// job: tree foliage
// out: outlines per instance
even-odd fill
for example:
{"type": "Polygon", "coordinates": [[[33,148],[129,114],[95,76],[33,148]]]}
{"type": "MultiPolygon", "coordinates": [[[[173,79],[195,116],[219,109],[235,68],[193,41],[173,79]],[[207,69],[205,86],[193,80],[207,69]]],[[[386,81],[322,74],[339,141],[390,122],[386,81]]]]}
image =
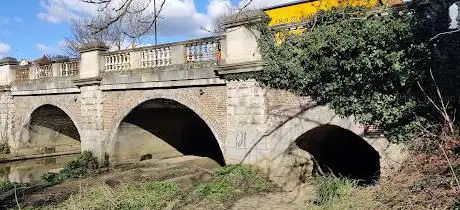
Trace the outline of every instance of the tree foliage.
{"type": "Polygon", "coordinates": [[[252,75],[270,87],[290,90],[302,95],[312,96],[318,103],[327,104],[338,114],[345,117],[354,116],[360,123],[376,125],[384,129],[393,141],[400,141],[410,138],[413,130],[421,122],[425,106],[424,102],[418,100],[421,92],[416,83],[423,80],[427,70],[426,66],[430,58],[430,50],[426,43],[414,29],[416,24],[413,14],[394,11],[376,12],[377,8],[370,11],[360,8],[346,8],[319,13],[307,25],[310,29],[299,35],[285,34],[286,40],[281,44],[275,44],[275,37],[276,29],[268,28],[266,22],[258,25],[261,32],[259,43],[261,53],[267,64],[262,72],[252,75]]]}

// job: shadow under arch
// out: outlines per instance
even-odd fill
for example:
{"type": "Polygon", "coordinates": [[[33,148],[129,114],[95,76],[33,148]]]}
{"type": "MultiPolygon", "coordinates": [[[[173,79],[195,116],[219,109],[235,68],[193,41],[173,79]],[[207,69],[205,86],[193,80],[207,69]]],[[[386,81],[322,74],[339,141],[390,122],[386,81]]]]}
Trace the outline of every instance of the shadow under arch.
{"type": "Polygon", "coordinates": [[[19,139],[17,147],[18,153],[29,155],[27,154],[47,153],[62,152],[75,151],[80,150],[80,133],[77,126],[74,121],[64,110],[57,106],[49,104],[46,104],[39,106],[32,111],[23,125],[18,137],[19,139]]]}
{"type": "Polygon", "coordinates": [[[315,160],[318,167],[325,173],[331,173],[337,176],[341,176],[357,180],[363,184],[370,184],[376,182],[380,177],[380,157],[378,152],[362,138],[351,131],[334,125],[324,124],[308,131],[299,137],[295,142],[297,146],[311,154],[315,160]]]}
{"type": "Polygon", "coordinates": [[[113,139],[111,142],[111,152],[116,164],[128,162],[135,162],[147,159],[156,158],[164,158],[185,155],[192,155],[211,158],[220,164],[225,166],[225,160],[218,141],[212,131],[204,120],[196,113],[191,109],[179,102],[171,99],[159,98],[146,100],[135,107],[121,120],[114,133],[113,139]]]}

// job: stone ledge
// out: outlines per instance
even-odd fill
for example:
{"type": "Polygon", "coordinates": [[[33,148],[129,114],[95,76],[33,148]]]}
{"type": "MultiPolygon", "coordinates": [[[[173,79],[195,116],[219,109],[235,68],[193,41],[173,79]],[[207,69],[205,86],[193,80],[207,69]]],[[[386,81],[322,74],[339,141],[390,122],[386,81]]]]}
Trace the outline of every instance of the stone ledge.
{"type": "Polygon", "coordinates": [[[77,79],[73,81],[76,86],[78,87],[85,86],[100,85],[102,80],[102,77],[95,77],[93,78],[77,79]]]}
{"type": "Polygon", "coordinates": [[[109,49],[105,44],[101,43],[94,43],[96,44],[91,44],[84,46],[82,46],[82,47],[78,49],[80,53],[84,53],[94,51],[104,51],[104,52],[108,50],[109,49]]]}
{"type": "Polygon", "coordinates": [[[65,88],[63,89],[49,89],[39,90],[21,91],[12,91],[12,95],[15,96],[21,96],[40,95],[48,95],[65,94],[76,93],[80,93],[80,89],[78,88],[65,88]]]}
{"type": "Polygon", "coordinates": [[[203,86],[222,85],[226,85],[225,81],[222,80],[218,78],[213,78],[211,79],[205,79],[189,80],[167,81],[150,82],[134,83],[107,84],[102,84],[101,86],[101,90],[105,91],[112,90],[118,90],[137,89],[160,88],[167,88],[184,87],[203,86]]]}
{"type": "Polygon", "coordinates": [[[267,16],[266,15],[262,10],[248,10],[246,11],[242,11],[234,15],[227,17],[222,18],[220,21],[225,29],[237,27],[256,22],[263,20],[263,18],[267,16]]]}
{"type": "Polygon", "coordinates": [[[215,70],[217,75],[222,75],[233,74],[251,72],[262,71],[265,64],[263,61],[253,61],[251,62],[247,62],[231,64],[228,64],[220,66],[217,70],[215,70]]]}
{"type": "Polygon", "coordinates": [[[17,59],[10,57],[6,57],[2,59],[0,59],[0,66],[9,65],[18,65],[18,63],[17,59]]]}
{"type": "Polygon", "coordinates": [[[0,92],[10,92],[11,90],[11,86],[9,85],[3,85],[1,86],[0,87],[0,92]]]}

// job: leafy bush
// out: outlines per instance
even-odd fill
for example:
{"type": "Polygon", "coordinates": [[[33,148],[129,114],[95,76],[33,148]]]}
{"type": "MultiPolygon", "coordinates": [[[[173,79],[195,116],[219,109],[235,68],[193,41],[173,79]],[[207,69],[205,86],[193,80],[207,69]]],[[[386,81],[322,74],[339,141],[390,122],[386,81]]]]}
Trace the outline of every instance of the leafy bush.
{"type": "Polygon", "coordinates": [[[451,209],[456,210],[460,210],[460,199],[457,200],[453,203],[455,204],[453,204],[451,209]]]}
{"type": "Polygon", "coordinates": [[[205,199],[214,203],[229,204],[244,195],[262,192],[268,192],[275,189],[275,185],[273,184],[267,179],[255,171],[246,166],[238,165],[233,165],[217,169],[211,181],[206,183],[202,183],[196,186],[195,191],[198,196],[202,199],[205,199]]]}
{"type": "Polygon", "coordinates": [[[353,181],[343,178],[332,176],[325,176],[319,178],[315,186],[316,200],[318,204],[325,204],[334,200],[342,198],[349,195],[353,189],[357,187],[357,182],[353,181]]]}
{"type": "Polygon", "coordinates": [[[425,79],[427,71],[426,65],[430,58],[430,51],[426,43],[413,28],[415,21],[411,13],[400,14],[391,12],[383,15],[361,8],[347,8],[318,13],[318,17],[313,19],[307,25],[315,27],[299,35],[285,34],[281,37],[287,37],[285,42],[281,44],[275,43],[275,33],[283,33],[267,27],[268,20],[257,26],[261,32],[259,43],[260,51],[264,60],[267,64],[261,72],[229,77],[229,79],[246,79],[250,77],[255,78],[270,87],[289,90],[299,94],[311,96],[320,104],[328,104],[338,114],[345,117],[354,116],[360,123],[376,125],[388,132],[390,138],[395,142],[411,139],[414,135],[413,131],[425,121],[419,113],[425,113],[426,101],[420,101],[421,92],[416,82],[425,79]]]}
{"type": "Polygon", "coordinates": [[[77,159],[70,162],[66,164],[63,170],[58,173],[60,174],[49,173],[42,175],[42,179],[48,182],[53,183],[57,183],[65,180],[70,179],[80,178],[85,176],[91,172],[96,170],[99,168],[98,161],[96,157],[94,157],[93,153],[89,151],[83,151],[77,159]]]}
{"type": "Polygon", "coordinates": [[[59,205],[57,209],[163,209],[167,206],[169,202],[182,197],[182,193],[178,185],[165,182],[154,181],[144,184],[123,184],[118,191],[114,191],[109,187],[105,185],[97,187],[83,193],[79,196],[72,197],[60,205],[59,205]]]}
{"type": "Polygon", "coordinates": [[[17,188],[27,186],[27,184],[13,182],[7,181],[0,181],[0,192],[5,192],[15,188],[15,187],[17,188]]]}
{"type": "Polygon", "coordinates": [[[5,181],[0,181],[0,192],[4,192],[9,190],[14,189],[15,186],[18,186],[18,184],[13,182],[5,181]]]}
{"type": "Polygon", "coordinates": [[[6,143],[0,143],[0,155],[3,154],[10,154],[10,152],[11,152],[8,144],[6,143]]]}

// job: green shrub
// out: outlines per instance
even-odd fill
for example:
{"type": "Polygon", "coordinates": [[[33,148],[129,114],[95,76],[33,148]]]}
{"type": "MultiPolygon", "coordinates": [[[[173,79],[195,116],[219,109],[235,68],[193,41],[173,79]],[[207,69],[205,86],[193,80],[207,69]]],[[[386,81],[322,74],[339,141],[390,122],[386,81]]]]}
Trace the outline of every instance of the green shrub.
{"type": "Polygon", "coordinates": [[[233,165],[217,169],[211,181],[206,183],[202,183],[196,186],[195,191],[199,198],[207,200],[214,203],[229,204],[244,195],[271,191],[275,189],[275,185],[257,172],[246,166],[238,165],[233,165]]]}
{"type": "Polygon", "coordinates": [[[0,181],[0,192],[4,192],[14,188],[16,184],[16,183],[11,182],[7,181],[0,181]]]}
{"type": "Polygon", "coordinates": [[[456,210],[460,210],[460,199],[457,200],[453,203],[455,204],[453,204],[451,209],[456,210]]]}
{"type": "Polygon", "coordinates": [[[332,201],[341,199],[349,195],[353,189],[357,187],[357,182],[349,180],[349,179],[332,176],[326,176],[318,178],[315,188],[316,200],[318,204],[322,205],[332,201]]]}
{"type": "Polygon", "coordinates": [[[96,157],[94,157],[93,153],[89,151],[83,151],[80,155],[76,160],[73,160],[65,165],[64,169],[57,174],[49,173],[42,175],[42,179],[50,183],[57,183],[69,179],[81,178],[98,169],[98,161],[96,157]]]}
{"type": "Polygon", "coordinates": [[[0,155],[5,154],[10,154],[11,150],[10,152],[10,148],[8,144],[6,143],[0,143],[0,155]]]}
{"type": "Polygon", "coordinates": [[[24,184],[14,182],[6,181],[0,181],[0,192],[5,192],[15,188],[16,186],[16,188],[21,187],[26,185],[24,184]]]}
{"type": "Polygon", "coordinates": [[[266,64],[261,72],[238,76],[234,75],[229,79],[243,79],[254,78],[272,88],[289,90],[300,95],[313,97],[319,104],[327,104],[338,114],[344,117],[354,116],[356,120],[363,124],[375,125],[385,130],[392,141],[399,142],[412,139],[426,116],[426,101],[421,95],[417,82],[426,80],[428,71],[427,64],[430,59],[430,52],[428,44],[414,29],[413,25],[416,21],[411,13],[406,11],[404,15],[400,15],[396,12],[390,11],[385,15],[374,14],[377,12],[361,8],[347,8],[320,12],[317,18],[313,18],[309,24],[314,25],[313,29],[299,35],[286,34],[287,40],[281,44],[276,44],[275,35],[277,29],[268,28],[268,21],[255,25],[261,32],[259,46],[261,54],[266,64]]]}

